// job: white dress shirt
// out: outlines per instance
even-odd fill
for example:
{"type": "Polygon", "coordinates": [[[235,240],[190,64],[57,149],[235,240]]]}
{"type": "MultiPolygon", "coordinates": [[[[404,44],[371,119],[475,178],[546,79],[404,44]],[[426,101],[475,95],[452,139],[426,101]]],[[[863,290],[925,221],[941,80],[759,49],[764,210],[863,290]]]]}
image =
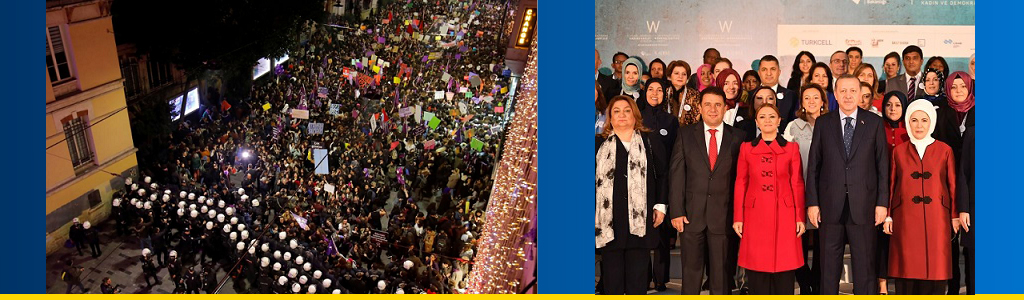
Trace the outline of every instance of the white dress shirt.
{"type": "Polygon", "coordinates": [[[848,117],[852,117],[853,119],[851,122],[851,124],[855,132],[855,130],[857,122],[857,116],[859,109],[855,109],[852,114],[848,115],[847,115],[841,110],[839,110],[840,116],[840,124],[842,132],[845,136],[845,128],[846,122],[845,118],[848,117]]]}
{"type": "Polygon", "coordinates": [[[708,149],[710,144],[711,134],[709,131],[711,129],[716,129],[715,135],[716,141],[716,149],[720,155],[720,151],[721,145],[723,141],[722,140],[724,125],[720,124],[716,127],[711,127],[706,123],[702,123],[704,128],[705,145],[705,149],[708,149]]]}

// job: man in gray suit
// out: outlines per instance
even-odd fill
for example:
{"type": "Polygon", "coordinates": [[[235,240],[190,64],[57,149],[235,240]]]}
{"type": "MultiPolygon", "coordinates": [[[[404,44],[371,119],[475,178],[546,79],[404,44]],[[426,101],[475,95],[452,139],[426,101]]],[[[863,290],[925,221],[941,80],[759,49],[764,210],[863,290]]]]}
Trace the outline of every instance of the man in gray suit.
{"type": "Polygon", "coordinates": [[[892,91],[899,91],[907,95],[908,101],[912,101],[924,95],[923,84],[923,78],[921,74],[921,69],[923,62],[923,52],[917,45],[909,45],[902,51],[903,63],[906,73],[887,80],[885,93],[892,91]]]}

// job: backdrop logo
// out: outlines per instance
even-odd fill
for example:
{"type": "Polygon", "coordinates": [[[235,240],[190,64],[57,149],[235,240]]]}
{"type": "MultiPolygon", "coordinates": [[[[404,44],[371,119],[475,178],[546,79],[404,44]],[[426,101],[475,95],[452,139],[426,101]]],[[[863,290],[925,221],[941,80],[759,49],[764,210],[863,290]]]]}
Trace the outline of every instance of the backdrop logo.
{"type": "Polygon", "coordinates": [[[857,39],[846,39],[845,42],[848,46],[859,46],[862,44],[861,40],[857,39]]]}
{"type": "Polygon", "coordinates": [[[823,40],[801,40],[802,45],[823,46],[830,46],[832,45],[831,40],[825,39],[821,39],[823,40]]]}
{"type": "Polygon", "coordinates": [[[646,21],[647,27],[649,33],[657,33],[660,26],[660,21],[646,21]]]}
{"type": "Polygon", "coordinates": [[[872,40],[871,44],[873,48],[877,48],[882,41],[885,41],[882,39],[872,39],[872,40]]]}
{"type": "Polygon", "coordinates": [[[733,21],[729,20],[731,21],[718,21],[721,32],[726,33],[731,33],[731,26],[732,28],[733,21]]]}
{"type": "Polygon", "coordinates": [[[790,43],[791,47],[795,48],[799,46],[800,42],[800,40],[794,37],[790,39],[790,43]]]}

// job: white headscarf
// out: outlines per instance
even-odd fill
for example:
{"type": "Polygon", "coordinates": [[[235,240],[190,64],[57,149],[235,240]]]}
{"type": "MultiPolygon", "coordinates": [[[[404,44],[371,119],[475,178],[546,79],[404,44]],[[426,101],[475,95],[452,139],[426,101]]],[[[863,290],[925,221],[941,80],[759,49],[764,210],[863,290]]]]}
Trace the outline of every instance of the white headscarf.
{"type": "Polygon", "coordinates": [[[915,147],[922,161],[926,148],[936,140],[932,136],[932,134],[935,130],[937,121],[935,106],[929,101],[925,99],[920,99],[914,101],[908,106],[905,119],[906,124],[909,134],[910,141],[915,147]],[[930,121],[929,129],[924,139],[918,139],[914,137],[913,130],[911,126],[911,115],[917,111],[921,111],[927,114],[930,121]]]}

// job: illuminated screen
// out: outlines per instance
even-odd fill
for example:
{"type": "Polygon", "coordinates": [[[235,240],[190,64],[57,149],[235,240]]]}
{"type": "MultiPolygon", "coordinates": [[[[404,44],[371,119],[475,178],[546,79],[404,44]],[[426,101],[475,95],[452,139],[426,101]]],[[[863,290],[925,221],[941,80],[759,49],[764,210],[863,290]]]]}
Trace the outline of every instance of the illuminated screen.
{"type": "Polygon", "coordinates": [[[269,72],[270,70],[270,60],[266,58],[261,58],[256,65],[253,70],[253,79],[259,78],[261,76],[269,72]]]}
{"type": "Polygon", "coordinates": [[[279,58],[274,60],[274,65],[279,65],[284,62],[288,60],[289,58],[288,54],[284,54],[283,56],[279,58]]]}
{"type": "Polygon", "coordinates": [[[186,94],[186,98],[184,115],[187,115],[193,112],[199,108],[199,99],[198,88],[193,88],[186,94]]]}
{"type": "Polygon", "coordinates": [[[181,109],[183,97],[183,95],[180,95],[170,100],[169,103],[171,106],[171,117],[172,121],[174,121],[178,120],[181,116],[181,109]]]}

